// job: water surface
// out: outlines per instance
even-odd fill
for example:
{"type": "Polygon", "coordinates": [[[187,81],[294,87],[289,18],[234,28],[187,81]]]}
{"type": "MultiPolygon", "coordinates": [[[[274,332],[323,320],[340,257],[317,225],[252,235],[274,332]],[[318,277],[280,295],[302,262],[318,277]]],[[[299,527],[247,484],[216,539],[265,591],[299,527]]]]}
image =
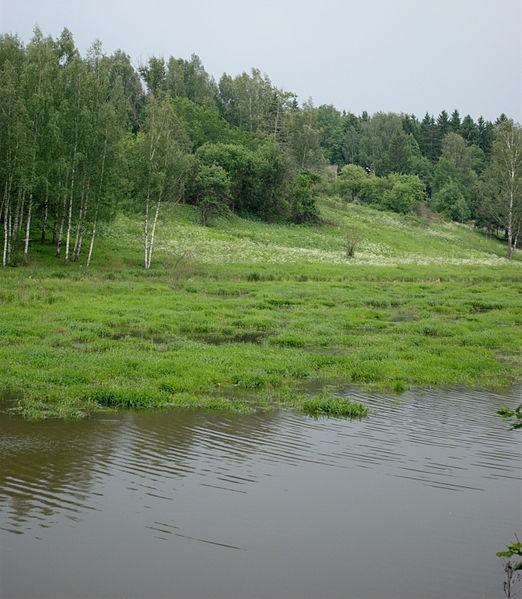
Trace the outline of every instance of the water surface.
{"type": "Polygon", "coordinates": [[[355,396],[373,409],[367,420],[314,419],[290,412],[260,413],[248,416],[227,416],[206,412],[126,413],[94,418],[81,422],[27,422],[2,413],[0,419],[0,598],[199,598],[252,597],[455,598],[502,597],[503,565],[495,555],[520,529],[520,433],[508,430],[508,423],[496,415],[499,405],[519,402],[520,387],[507,394],[450,392],[412,392],[396,397],[378,393],[355,396]]]}

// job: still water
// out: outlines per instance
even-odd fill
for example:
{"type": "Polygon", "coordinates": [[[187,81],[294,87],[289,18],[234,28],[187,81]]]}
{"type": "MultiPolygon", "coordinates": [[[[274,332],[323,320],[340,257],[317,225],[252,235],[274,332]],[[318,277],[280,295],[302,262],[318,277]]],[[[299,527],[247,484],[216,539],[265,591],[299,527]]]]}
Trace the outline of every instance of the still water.
{"type": "Polygon", "coordinates": [[[207,412],[127,413],[94,418],[78,423],[49,422],[31,423],[0,413],[0,598],[265,598],[485,598],[503,597],[503,563],[494,555],[521,530],[520,434],[494,413],[501,404],[513,405],[519,401],[520,388],[503,395],[480,392],[410,392],[397,398],[383,394],[348,395],[369,405],[373,414],[364,421],[314,419],[286,411],[245,416],[226,416],[207,412]]]}

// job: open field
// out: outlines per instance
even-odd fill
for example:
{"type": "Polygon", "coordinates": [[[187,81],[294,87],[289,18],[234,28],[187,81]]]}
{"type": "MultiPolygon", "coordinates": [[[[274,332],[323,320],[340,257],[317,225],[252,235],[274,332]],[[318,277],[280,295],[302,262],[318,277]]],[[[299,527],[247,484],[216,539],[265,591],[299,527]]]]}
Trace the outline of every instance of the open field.
{"type": "Polygon", "coordinates": [[[284,405],[303,407],[313,392],[337,383],[375,386],[399,392],[410,387],[463,386],[482,388],[508,387],[521,379],[521,264],[519,252],[511,262],[504,259],[505,247],[463,226],[406,217],[324,199],[320,211],[329,224],[318,227],[271,225],[235,218],[206,229],[199,226],[192,207],[176,207],[164,212],[151,271],[142,270],[141,221],[121,214],[97,245],[91,268],[87,271],[81,262],[64,267],[50,246],[34,248],[32,264],[0,271],[0,392],[16,397],[18,408],[28,417],[78,417],[109,407],[203,406],[223,410],[247,410],[284,405]],[[356,228],[362,240],[353,258],[346,258],[344,239],[347,228],[356,228]]]}

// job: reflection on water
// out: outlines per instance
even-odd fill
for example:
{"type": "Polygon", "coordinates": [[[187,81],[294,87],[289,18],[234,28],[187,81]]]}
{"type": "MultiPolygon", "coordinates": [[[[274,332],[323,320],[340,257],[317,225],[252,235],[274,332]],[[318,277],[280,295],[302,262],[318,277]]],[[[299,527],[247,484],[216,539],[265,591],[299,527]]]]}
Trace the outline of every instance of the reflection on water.
{"type": "Polygon", "coordinates": [[[127,413],[75,423],[51,422],[31,423],[0,413],[0,597],[319,597],[502,597],[503,568],[494,553],[510,541],[520,524],[520,436],[495,414],[500,405],[517,403],[521,388],[509,394],[442,392],[409,393],[399,397],[345,390],[349,396],[369,405],[373,414],[365,421],[314,419],[288,412],[262,413],[249,416],[226,416],[205,412],[127,413]]]}

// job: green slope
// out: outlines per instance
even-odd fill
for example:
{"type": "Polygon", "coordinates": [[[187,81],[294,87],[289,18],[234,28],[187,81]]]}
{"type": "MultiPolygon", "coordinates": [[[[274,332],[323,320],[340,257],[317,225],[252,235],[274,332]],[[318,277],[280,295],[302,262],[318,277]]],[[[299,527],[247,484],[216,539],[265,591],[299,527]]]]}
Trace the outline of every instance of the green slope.
{"type": "MultiPolygon", "coordinates": [[[[213,227],[203,228],[197,224],[197,215],[192,208],[184,206],[168,210],[159,227],[156,248],[156,261],[167,260],[189,253],[201,264],[315,264],[346,265],[345,234],[356,230],[361,239],[351,264],[371,265],[427,264],[440,265],[506,265],[504,245],[477,232],[467,225],[445,222],[433,218],[409,217],[354,204],[348,204],[332,199],[320,201],[321,214],[327,225],[315,226],[265,224],[232,216],[230,220],[221,220],[213,227]]],[[[113,237],[112,246],[116,252],[140,256],[137,248],[141,243],[141,222],[133,218],[120,217],[111,228],[113,237]]],[[[519,252],[514,260],[521,260],[519,252]]]]}

